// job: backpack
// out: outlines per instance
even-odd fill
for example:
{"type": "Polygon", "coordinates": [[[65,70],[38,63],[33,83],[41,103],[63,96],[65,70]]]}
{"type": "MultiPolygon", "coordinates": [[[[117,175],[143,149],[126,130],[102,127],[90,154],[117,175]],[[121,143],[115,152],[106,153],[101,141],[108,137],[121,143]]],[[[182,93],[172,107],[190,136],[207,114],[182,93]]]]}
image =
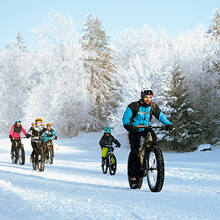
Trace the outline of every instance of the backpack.
{"type": "MultiPolygon", "coordinates": [[[[134,119],[137,115],[139,110],[140,104],[138,100],[136,103],[136,105],[133,112],[132,116],[130,120],[130,122],[133,122],[134,119]]],[[[152,114],[156,113],[155,112],[155,102],[151,102],[151,106],[150,117],[150,122],[152,118],[152,114]]]]}

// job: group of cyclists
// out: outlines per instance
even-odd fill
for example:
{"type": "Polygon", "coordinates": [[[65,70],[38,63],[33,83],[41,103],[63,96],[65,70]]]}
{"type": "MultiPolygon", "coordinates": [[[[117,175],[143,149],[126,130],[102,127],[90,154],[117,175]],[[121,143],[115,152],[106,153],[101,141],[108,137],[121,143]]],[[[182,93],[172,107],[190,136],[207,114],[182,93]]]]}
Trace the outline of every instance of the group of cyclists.
{"type": "Polygon", "coordinates": [[[34,162],[33,161],[33,156],[35,152],[36,148],[36,140],[40,138],[42,138],[43,142],[44,142],[44,146],[46,146],[46,143],[49,142],[53,149],[53,158],[54,156],[54,146],[52,141],[52,137],[54,137],[54,139],[57,139],[58,138],[55,132],[51,127],[51,123],[46,123],[46,129],[43,123],[42,125],[43,120],[41,118],[37,118],[30,128],[27,132],[25,130],[21,124],[21,120],[16,120],[14,125],[11,128],[10,132],[9,137],[12,143],[11,150],[11,155],[13,154],[15,145],[16,143],[21,141],[21,135],[20,137],[21,132],[28,138],[32,137],[31,138],[31,140],[32,152],[30,158],[30,163],[34,162]]]}
{"type": "MultiPolygon", "coordinates": [[[[128,168],[130,180],[132,181],[136,181],[138,173],[137,171],[139,166],[138,151],[140,144],[140,140],[141,136],[145,138],[149,131],[152,135],[154,144],[157,144],[157,138],[155,133],[150,126],[150,122],[153,114],[160,122],[164,123],[166,131],[171,131],[173,128],[172,123],[169,121],[156,103],[152,102],[152,97],[155,95],[151,89],[146,88],[141,91],[141,96],[140,100],[130,103],[127,107],[125,111],[122,119],[124,128],[128,131],[128,135],[130,144],[130,150],[129,159],[130,163],[128,168]],[[139,125],[143,125],[148,126],[145,128],[141,127],[137,128],[139,125]]],[[[43,137],[44,142],[53,141],[50,139],[54,136],[57,140],[57,135],[51,127],[51,123],[47,123],[46,129],[42,123],[44,121],[40,118],[37,118],[30,129],[26,132],[22,126],[20,120],[16,120],[14,125],[12,126],[9,137],[12,143],[11,152],[12,152],[15,145],[15,141],[20,141],[20,134],[22,131],[27,138],[31,137],[31,143],[33,150],[30,159],[31,164],[36,146],[35,140],[41,136],[43,137]]],[[[104,128],[104,134],[101,139],[99,143],[101,147],[102,151],[102,164],[108,152],[108,146],[112,146],[113,142],[119,148],[121,145],[118,140],[114,138],[109,127],[104,128]]],[[[54,148],[53,150],[53,157],[54,155],[54,148]]]]}

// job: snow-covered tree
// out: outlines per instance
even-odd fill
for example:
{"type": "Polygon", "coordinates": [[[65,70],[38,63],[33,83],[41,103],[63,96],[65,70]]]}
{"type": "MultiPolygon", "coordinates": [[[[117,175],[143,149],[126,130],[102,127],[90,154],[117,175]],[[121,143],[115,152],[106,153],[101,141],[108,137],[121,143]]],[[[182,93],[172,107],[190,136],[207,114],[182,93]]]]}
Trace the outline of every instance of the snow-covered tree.
{"type": "Polygon", "coordinates": [[[90,14],[86,17],[86,22],[84,25],[83,32],[85,32],[81,38],[80,37],[80,42],[84,51],[83,59],[85,71],[89,73],[89,81],[90,79],[88,90],[91,100],[91,114],[92,118],[88,122],[90,129],[98,129],[102,128],[107,125],[107,118],[111,112],[114,112],[116,107],[118,106],[117,102],[119,101],[120,94],[118,93],[118,89],[119,85],[117,81],[117,77],[114,62],[113,64],[112,50],[111,50],[108,42],[109,38],[103,29],[102,23],[97,17],[95,18],[90,14]]]}
{"type": "Polygon", "coordinates": [[[214,8],[214,13],[212,14],[214,14],[211,18],[211,22],[213,23],[209,28],[209,34],[215,38],[215,39],[219,38],[220,34],[220,16],[218,8],[216,8],[215,10],[214,8]]]}
{"type": "Polygon", "coordinates": [[[77,135],[78,131],[85,127],[85,120],[87,120],[87,103],[89,103],[89,95],[87,87],[87,73],[82,69],[81,55],[82,53],[81,46],[78,42],[78,35],[74,33],[75,29],[72,19],[68,16],[64,16],[56,12],[52,11],[48,13],[49,21],[45,22],[36,29],[32,29],[36,36],[39,44],[39,48],[35,55],[36,61],[35,63],[36,69],[40,74],[40,82],[32,91],[29,98],[27,106],[25,107],[26,117],[33,120],[38,117],[42,117],[45,122],[51,122],[60,136],[66,136],[71,137],[77,135]]]}
{"type": "Polygon", "coordinates": [[[170,81],[170,89],[166,92],[167,96],[167,102],[166,106],[168,107],[169,119],[172,123],[174,127],[174,130],[165,135],[164,139],[171,141],[172,145],[171,149],[179,151],[186,151],[191,149],[194,142],[199,135],[199,126],[198,128],[199,123],[196,121],[197,117],[195,118],[196,112],[193,108],[188,91],[186,84],[185,78],[177,62],[173,62],[175,63],[170,67],[171,80],[170,81]]]}
{"type": "Polygon", "coordinates": [[[20,119],[24,116],[22,107],[25,105],[26,100],[31,89],[33,84],[32,78],[33,68],[33,60],[31,54],[26,50],[26,46],[23,43],[23,39],[20,33],[16,34],[14,42],[10,46],[8,45],[7,49],[1,52],[0,57],[0,98],[1,96],[0,103],[1,107],[0,114],[0,120],[1,128],[0,133],[3,134],[7,133],[12,125],[16,119],[20,119]]]}

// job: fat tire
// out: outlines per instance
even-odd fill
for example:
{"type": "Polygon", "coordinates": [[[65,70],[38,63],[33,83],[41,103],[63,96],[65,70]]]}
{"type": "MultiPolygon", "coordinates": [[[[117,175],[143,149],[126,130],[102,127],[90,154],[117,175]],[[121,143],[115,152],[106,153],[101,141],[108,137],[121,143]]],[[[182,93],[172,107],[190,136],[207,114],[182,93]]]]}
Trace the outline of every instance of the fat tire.
{"type": "Polygon", "coordinates": [[[33,161],[32,162],[33,168],[34,170],[38,170],[39,166],[37,152],[36,151],[38,150],[36,150],[33,156],[33,161]]]}
{"type": "Polygon", "coordinates": [[[38,162],[39,160],[39,171],[42,172],[44,171],[45,165],[45,152],[41,146],[39,149],[38,162]]]}
{"type": "Polygon", "coordinates": [[[162,189],[164,181],[164,163],[162,151],[160,149],[157,145],[152,145],[148,151],[146,153],[146,160],[148,172],[147,173],[147,179],[149,187],[152,193],[153,192],[160,192],[162,189]],[[152,171],[152,167],[149,163],[149,157],[151,153],[155,155],[155,159],[153,164],[157,166],[153,168],[155,169],[153,170],[152,171]],[[156,169],[157,174],[156,179],[154,179],[155,184],[152,184],[151,178],[152,180],[153,173],[156,169]],[[155,163],[156,161],[156,165],[155,163]]]}
{"type": "Polygon", "coordinates": [[[25,151],[23,145],[20,145],[22,146],[18,149],[19,163],[20,165],[24,165],[25,163],[25,151]]]}
{"type": "Polygon", "coordinates": [[[104,174],[106,174],[108,170],[108,166],[107,162],[108,158],[106,157],[104,161],[104,164],[102,164],[102,170],[104,174]]]}
{"type": "Polygon", "coordinates": [[[139,177],[137,180],[137,188],[140,189],[141,189],[143,181],[143,177],[139,177]]]}
{"type": "Polygon", "coordinates": [[[110,155],[109,160],[110,165],[109,166],[109,171],[110,175],[115,175],[117,167],[117,160],[115,156],[116,155],[110,155]],[[112,166],[111,161],[113,157],[114,163],[112,166]]]}
{"type": "Polygon", "coordinates": [[[53,164],[53,148],[51,145],[48,150],[49,156],[50,165],[51,164],[53,164]]]}

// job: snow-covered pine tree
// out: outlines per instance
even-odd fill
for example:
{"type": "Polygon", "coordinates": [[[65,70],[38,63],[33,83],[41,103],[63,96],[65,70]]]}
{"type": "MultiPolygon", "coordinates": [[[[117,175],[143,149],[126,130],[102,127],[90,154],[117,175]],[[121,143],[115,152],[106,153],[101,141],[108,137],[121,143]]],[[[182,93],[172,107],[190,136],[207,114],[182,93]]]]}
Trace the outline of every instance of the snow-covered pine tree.
{"type": "Polygon", "coordinates": [[[6,50],[2,51],[0,55],[0,71],[1,75],[0,82],[0,103],[1,107],[0,112],[0,127],[1,125],[0,133],[4,135],[4,134],[8,133],[10,128],[16,119],[20,119],[24,116],[22,107],[24,106],[27,99],[30,91],[33,84],[32,78],[33,68],[33,61],[32,56],[26,49],[23,38],[19,32],[15,37],[13,43],[6,45],[6,50]]]}
{"type": "Polygon", "coordinates": [[[185,82],[185,77],[184,77],[180,68],[176,61],[170,68],[171,79],[170,84],[170,90],[166,91],[167,95],[167,102],[166,106],[168,107],[169,119],[172,123],[174,127],[174,130],[165,135],[163,139],[171,142],[171,150],[179,151],[189,151],[192,149],[194,142],[199,135],[199,131],[198,124],[195,120],[196,119],[194,110],[192,107],[192,105],[185,82]]]}
{"type": "Polygon", "coordinates": [[[212,36],[216,39],[219,38],[220,34],[220,16],[218,8],[215,8],[213,14],[214,14],[211,18],[211,22],[213,23],[209,28],[209,32],[211,36],[212,36]]]}
{"type": "Polygon", "coordinates": [[[103,29],[102,23],[97,17],[95,18],[90,14],[86,17],[86,22],[84,25],[83,32],[85,32],[80,39],[80,42],[85,53],[84,54],[82,59],[84,62],[85,71],[89,73],[89,77],[90,83],[88,89],[91,100],[91,116],[88,121],[89,129],[94,130],[98,130],[102,128],[107,125],[107,119],[111,112],[115,111],[120,94],[117,91],[119,86],[117,82],[117,77],[115,71],[115,66],[113,62],[112,51],[110,47],[108,42],[109,38],[103,29]]]}

